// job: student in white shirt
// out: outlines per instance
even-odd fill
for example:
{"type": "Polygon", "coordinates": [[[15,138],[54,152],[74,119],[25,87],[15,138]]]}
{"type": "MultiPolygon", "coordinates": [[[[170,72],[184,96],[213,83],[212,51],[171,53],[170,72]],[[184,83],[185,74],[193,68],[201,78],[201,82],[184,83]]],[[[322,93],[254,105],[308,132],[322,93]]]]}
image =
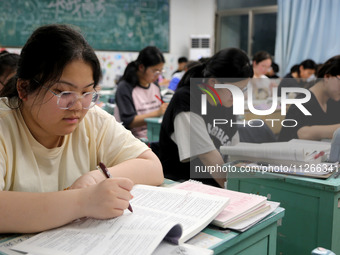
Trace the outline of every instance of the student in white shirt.
{"type": "Polygon", "coordinates": [[[17,75],[12,84],[1,91],[0,110],[0,193],[0,233],[19,232],[24,233],[37,232],[57,227],[82,217],[91,217],[101,219],[112,218],[121,215],[128,206],[131,196],[130,191],[133,185],[138,183],[154,185],[160,185],[163,180],[161,164],[155,154],[121,125],[117,123],[114,117],[94,105],[98,98],[97,89],[101,74],[100,64],[93,50],[80,33],[65,25],[48,25],[39,28],[31,35],[21,52],[17,75]],[[101,162],[106,163],[113,178],[107,179],[96,167],[101,162]]]}

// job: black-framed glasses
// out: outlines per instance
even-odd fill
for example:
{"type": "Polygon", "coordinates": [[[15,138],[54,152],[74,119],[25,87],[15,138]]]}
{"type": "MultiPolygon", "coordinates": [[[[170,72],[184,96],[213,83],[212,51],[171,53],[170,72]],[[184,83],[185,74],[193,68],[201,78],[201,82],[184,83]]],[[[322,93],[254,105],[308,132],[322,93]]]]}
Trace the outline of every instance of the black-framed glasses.
{"type": "Polygon", "coordinates": [[[54,92],[48,88],[44,86],[42,86],[54,95],[58,97],[57,104],[60,109],[67,109],[71,108],[80,98],[82,104],[82,108],[85,109],[89,109],[93,107],[95,105],[99,98],[99,94],[95,91],[91,92],[87,92],[79,96],[77,92],[73,91],[64,91],[58,94],[54,92]]]}

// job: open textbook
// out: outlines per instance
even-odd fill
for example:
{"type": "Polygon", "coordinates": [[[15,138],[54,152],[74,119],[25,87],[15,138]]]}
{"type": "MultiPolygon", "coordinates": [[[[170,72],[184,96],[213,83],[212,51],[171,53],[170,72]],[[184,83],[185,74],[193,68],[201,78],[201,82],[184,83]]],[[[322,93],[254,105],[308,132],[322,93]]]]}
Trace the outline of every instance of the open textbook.
{"type": "Polygon", "coordinates": [[[200,183],[196,181],[187,181],[172,187],[175,189],[183,189],[189,191],[201,192],[207,194],[224,197],[228,197],[230,199],[229,203],[223,210],[212,222],[212,224],[223,228],[227,228],[239,231],[244,231],[257,222],[275,210],[279,205],[279,203],[272,202],[268,202],[266,197],[258,195],[228,190],[207,185],[200,183]]]}
{"type": "Polygon", "coordinates": [[[306,163],[320,163],[325,161],[326,157],[330,150],[331,144],[327,142],[311,141],[299,139],[294,139],[288,142],[262,143],[260,144],[240,142],[234,146],[221,146],[220,149],[221,153],[230,156],[230,160],[237,160],[264,161],[268,163],[289,165],[287,164],[306,163]]]}
{"type": "Polygon", "coordinates": [[[133,254],[152,254],[163,240],[176,244],[181,244],[198,233],[208,225],[224,208],[227,204],[229,200],[228,198],[182,190],[142,185],[135,185],[131,192],[134,197],[130,202],[134,212],[131,213],[126,210],[122,216],[108,220],[98,220],[90,218],[78,220],[65,226],[55,229],[43,232],[27,240],[12,247],[12,249],[19,251],[32,253],[36,255],[44,254],[57,255],[77,255],[96,254],[115,255],[120,254],[124,255],[133,254]]]}

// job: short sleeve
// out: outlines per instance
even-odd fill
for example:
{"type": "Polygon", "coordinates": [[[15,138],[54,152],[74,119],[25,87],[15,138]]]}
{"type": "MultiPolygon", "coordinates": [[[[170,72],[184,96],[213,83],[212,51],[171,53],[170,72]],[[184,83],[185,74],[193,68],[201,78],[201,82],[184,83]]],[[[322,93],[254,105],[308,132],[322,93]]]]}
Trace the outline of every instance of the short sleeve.
{"type": "Polygon", "coordinates": [[[123,82],[119,83],[118,86],[115,97],[116,103],[119,111],[119,115],[120,119],[125,127],[128,127],[133,120],[134,118],[137,114],[133,100],[132,95],[132,87],[127,83],[123,81],[123,82]]]}
{"type": "Polygon", "coordinates": [[[203,118],[197,114],[190,112],[181,112],[175,117],[174,124],[174,133],[171,137],[177,145],[179,153],[179,157],[182,162],[187,161],[202,154],[212,151],[216,149],[213,142],[210,137],[207,131],[203,118]]]}
{"type": "Polygon", "coordinates": [[[91,113],[87,119],[88,131],[93,134],[90,140],[96,144],[96,149],[98,158],[98,162],[101,161],[110,166],[116,165],[124,161],[131,159],[136,158],[145,151],[149,149],[145,144],[138,139],[134,137],[130,131],[126,129],[123,125],[117,122],[114,117],[101,109],[96,109],[96,111],[91,113]]]}

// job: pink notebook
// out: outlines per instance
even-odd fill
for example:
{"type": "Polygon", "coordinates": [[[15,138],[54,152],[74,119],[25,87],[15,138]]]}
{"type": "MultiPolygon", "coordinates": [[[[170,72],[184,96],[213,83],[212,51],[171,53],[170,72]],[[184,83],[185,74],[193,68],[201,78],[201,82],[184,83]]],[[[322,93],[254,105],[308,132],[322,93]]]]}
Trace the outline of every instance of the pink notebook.
{"type": "Polygon", "coordinates": [[[267,200],[267,198],[263,196],[228,190],[207,185],[194,181],[187,181],[172,187],[174,188],[205,193],[208,194],[226,197],[230,199],[228,204],[222,212],[213,220],[212,224],[225,228],[230,224],[236,219],[242,217],[246,215],[254,212],[258,208],[265,204],[267,200]]]}

